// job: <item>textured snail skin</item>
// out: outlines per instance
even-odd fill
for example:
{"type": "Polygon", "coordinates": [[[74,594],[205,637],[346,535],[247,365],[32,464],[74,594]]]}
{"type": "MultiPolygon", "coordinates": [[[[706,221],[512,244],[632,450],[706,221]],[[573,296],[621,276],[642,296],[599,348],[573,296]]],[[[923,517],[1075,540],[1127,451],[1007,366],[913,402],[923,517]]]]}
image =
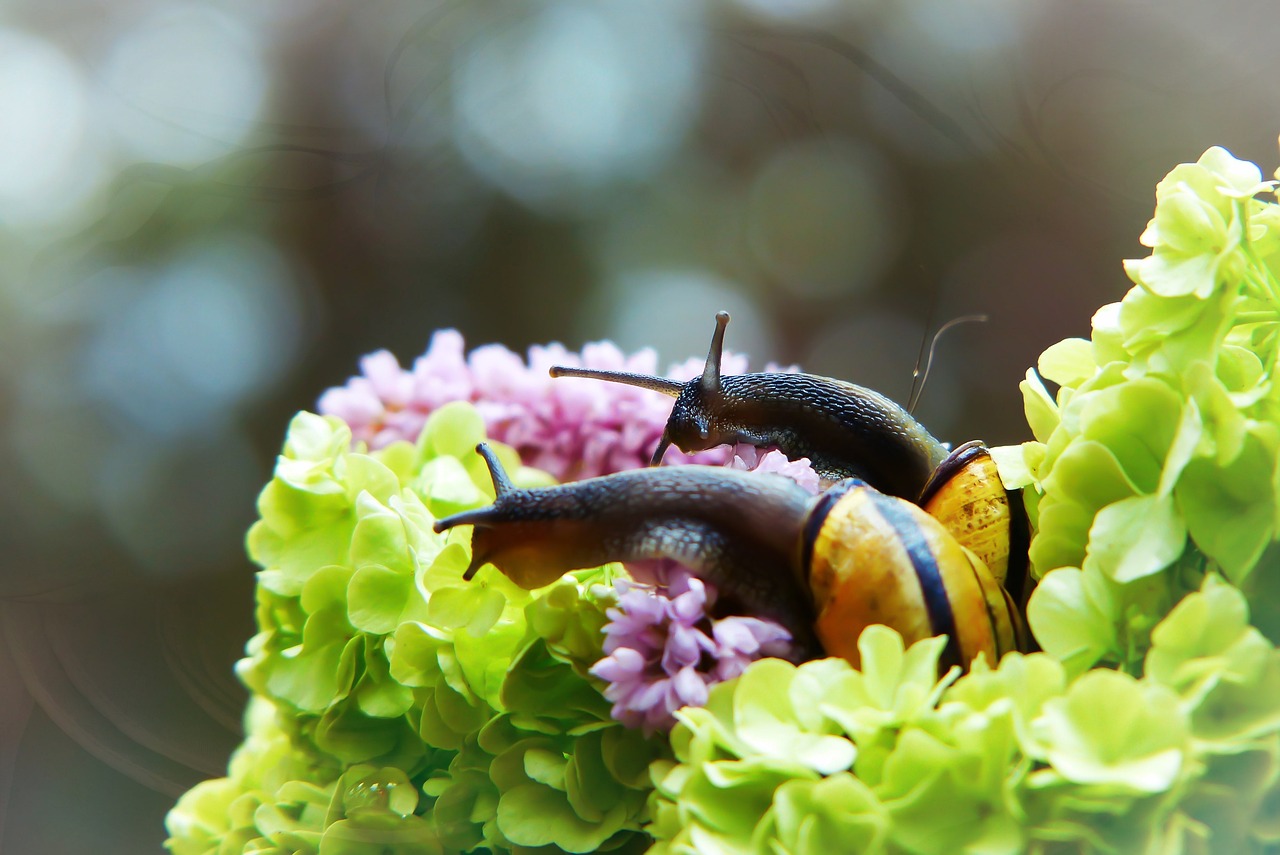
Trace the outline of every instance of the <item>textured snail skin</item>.
{"type": "Polygon", "coordinates": [[[909,499],[918,497],[931,474],[947,455],[947,449],[899,405],[873,390],[831,378],[810,374],[769,372],[720,377],[720,389],[710,393],[693,381],[684,387],[676,402],[667,426],[667,436],[681,451],[697,451],[724,443],[745,442],[759,447],[775,446],[792,459],[807,457],[820,477],[831,482],[857,476],[884,493],[909,499]]]}
{"type": "Polygon", "coordinates": [[[798,373],[769,372],[722,376],[720,370],[728,312],[716,314],[716,325],[702,375],[685,383],[659,377],[620,372],[557,366],[550,368],[550,376],[590,378],[651,389],[677,398],[652,462],[657,466],[670,444],[687,453],[738,442],[780,448],[789,459],[808,458],[819,476],[831,483],[850,477],[860,478],[882,492],[915,501],[935,469],[947,456],[947,449],[902,407],[874,390],[824,376],[798,373]]]}
{"type": "Polygon", "coordinates": [[[813,610],[808,591],[795,567],[797,546],[814,498],[789,479],[709,466],[675,466],[624,472],[547,488],[517,489],[510,486],[495,457],[481,445],[499,493],[493,505],[436,521],[437,532],[459,525],[475,525],[468,579],[484,564],[491,563],[520,586],[531,590],[551,583],[570,570],[594,567],[609,563],[669,557],[681,563],[752,615],[774,619],[786,627],[805,654],[818,654],[812,631],[813,610]]]}

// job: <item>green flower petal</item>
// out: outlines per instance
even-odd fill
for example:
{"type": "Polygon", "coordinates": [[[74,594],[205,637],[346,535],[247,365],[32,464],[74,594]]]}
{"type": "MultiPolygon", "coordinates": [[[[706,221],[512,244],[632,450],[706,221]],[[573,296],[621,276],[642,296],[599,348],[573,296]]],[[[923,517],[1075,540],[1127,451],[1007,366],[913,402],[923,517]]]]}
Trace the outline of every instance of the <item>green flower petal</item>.
{"type": "Polygon", "coordinates": [[[838,852],[880,852],[888,829],[889,817],[872,790],[849,773],[839,773],[819,780],[791,780],[784,783],[775,792],[772,807],[760,825],[756,837],[756,845],[764,849],[768,841],[776,840],[775,846],[794,855],[825,855],[838,852]]]}
{"type": "Polygon", "coordinates": [[[1092,343],[1088,340],[1079,338],[1069,338],[1052,345],[1041,354],[1037,363],[1039,375],[1061,386],[1076,387],[1093,376],[1098,366],[1094,359],[1092,343]]]}
{"type": "Polygon", "coordinates": [[[573,811],[562,792],[536,783],[528,783],[503,793],[497,808],[498,825],[504,835],[514,843],[523,846],[542,846],[555,845],[566,851],[576,853],[593,852],[622,827],[625,820],[625,809],[620,803],[600,822],[584,820],[573,811]]]}
{"type": "Polygon", "coordinates": [[[349,620],[357,630],[374,634],[387,634],[393,632],[401,622],[400,617],[409,601],[416,593],[412,575],[377,564],[370,563],[362,566],[351,576],[347,595],[349,620]]]}
{"type": "Polygon", "coordinates": [[[1079,677],[1064,697],[1047,700],[1039,717],[1031,723],[1031,731],[1042,747],[1038,753],[1066,780],[1086,784],[1110,784],[1129,791],[1153,793],[1169,790],[1183,770],[1186,759],[1187,724],[1175,694],[1162,686],[1141,683],[1124,673],[1097,669],[1079,677]]]}
{"type": "Polygon", "coordinates": [[[1276,443],[1270,434],[1249,433],[1236,459],[1228,466],[1218,466],[1213,461],[1199,458],[1188,463],[1175,491],[1178,507],[1187,520],[1190,536],[1201,550],[1220,565],[1228,578],[1237,583],[1244,580],[1274,536],[1277,505],[1274,475],[1277,469],[1276,443]]]}
{"type": "Polygon", "coordinates": [[[1060,418],[1057,404],[1051,397],[1034,371],[1028,370],[1026,378],[1020,385],[1023,397],[1026,418],[1036,439],[1040,442],[1047,442],[1060,423],[1060,418]]]}
{"type": "Polygon", "coordinates": [[[1042,579],[1032,593],[1027,608],[1028,623],[1036,640],[1043,650],[1064,664],[1070,672],[1077,673],[1099,661],[1120,655],[1117,625],[1122,610],[1114,587],[1100,571],[1066,567],[1053,570],[1042,579]]]}
{"type": "Polygon", "coordinates": [[[1105,507],[1098,512],[1090,529],[1084,568],[1108,574],[1118,582],[1128,582],[1159,572],[1176,561],[1183,552],[1187,537],[1186,526],[1170,495],[1143,495],[1126,498],[1105,507]]]}
{"type": "Polygon", "coordinates": [[[849,769],[857,753],[849,740],[839,736],[808,732],[797,718],[803,715],[793,706],[789,693],[796,674],[796,667],[777,659],[766,659],[757,663],[741,676],[734,697],[734,724],[737,735],[749,750],[763,756],[792,759],[824,775],[849,769]]]}
{"type": "Polygon", "coordinates": [[[439,458],[467,459],[475,456],[475,446],[486,439],[483,420],[475,408],[464,402],[451,402],[439,408],[430,415],[418,440],[419,457],[424,462],[439,458]]]}

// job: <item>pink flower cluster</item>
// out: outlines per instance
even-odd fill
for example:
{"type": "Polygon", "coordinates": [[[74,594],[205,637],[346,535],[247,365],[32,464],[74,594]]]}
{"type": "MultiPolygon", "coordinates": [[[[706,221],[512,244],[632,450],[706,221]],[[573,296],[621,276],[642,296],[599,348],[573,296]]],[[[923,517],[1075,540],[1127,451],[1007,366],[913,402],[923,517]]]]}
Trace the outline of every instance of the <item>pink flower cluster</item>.
{"type": "Polygon", "coordinates": [[[717,595],[716,589],[672,562],[647,562],[644,567],[628,567],[635,575],[656,577],[662,584],[644,584],[622,580],[615,583],[617,606],[606,611],[610,621],[605,627],[604,657],[590,671],[608,683],[603,695],[613,703],[612,716],[630,727],[642,727],[646,733],[669,729],[674,723],[674,712],[684,706],[704,706],[711,686],[738,676],[753,660],[769,656],[788,657],[792,652],[790,632],[775,622],[745,616],[709,617],[717,595]]]}
{"type": "MultiPolygon", "coordinates": [[[[517,449],[527,464],[547,471],[560,480],[572,480],[647,466],[670,412],[672,400],[658,392],[624,385],[580,378],[551,379],[547,373],[552,364],[657,375],[657,354],[649,348],[628,356],[610,342],[587,344],[580,355],[557,344],[531,347],[527,361],[501,345],[486,345],[465,354],[463,337],[454,329],[435,332],[427,352],[405,370],[388,350],[378,351],[361,359],[361,373],[343,386],[327,390],[319,399],[319,412],[339,416],[351,426],[354,438],[376,449],[398,440],[415,441],[431,412],[450,401],[471,401],[484,418],[488,435],[517,449]]],[[[719,448],[687,456],[672,448],[666,462],[724,464],[732,457],[729,448],[719,448]]],[[[666,376],[682,380],[696,376],[703,369],[700,360],[694,359],[673,367],[666,376]]],[[[746,368],[746,357],[725,353],[723,371],[737,374],[746,368]]]]}

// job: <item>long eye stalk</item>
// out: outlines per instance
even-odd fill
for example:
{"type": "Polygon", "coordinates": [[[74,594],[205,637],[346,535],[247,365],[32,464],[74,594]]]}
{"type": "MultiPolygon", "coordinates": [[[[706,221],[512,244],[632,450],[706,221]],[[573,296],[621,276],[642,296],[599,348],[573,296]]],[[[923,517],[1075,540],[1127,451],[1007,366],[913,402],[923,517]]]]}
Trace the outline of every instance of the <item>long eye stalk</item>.
{"type": "Polygon", "coordinates": [[[716,325],[701,379],[700,385],[704,393],[713,394],[720,392],[721,386],[720,374],[725,332],[730,316],[728,312],[721,310],[715,316],[716,325]]]}
{"type": "Polygon", "coordinates": [[[549,374],[552,378],[571,377],[598,379],[660,392],[671,397],[677,397],[685,386],[680,382],[661,377],[623,372],[562,366],[552,366],[549,370],[549,374]]]}

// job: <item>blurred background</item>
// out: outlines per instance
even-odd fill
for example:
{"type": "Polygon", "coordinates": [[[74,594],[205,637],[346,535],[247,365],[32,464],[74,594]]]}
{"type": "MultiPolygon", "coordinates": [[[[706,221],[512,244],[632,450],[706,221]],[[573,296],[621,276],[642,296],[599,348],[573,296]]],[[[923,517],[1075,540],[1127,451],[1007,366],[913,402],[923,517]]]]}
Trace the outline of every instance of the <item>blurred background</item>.
{"type": "Polygon", "coordinates": [[[1006,0],[475,0],[470,2],[258,0],[0,0],[0,851],[11,854],[158,852],[164,813],[186,787],[224,771],[246,695],[230,671],[252,631],[252,572],[242,542],[290,415],[354,373],[359,355],[385,346],[408,365],[438,327],[458,327],[471,345],[615,340],[626,349],[655,346],[666,363],[705,353],[714,310],[730,309],[729,348],[866,384],[905,401],[921,342],[944,321],[978,311],[991,319],[947,333],[917,413],[941,438],[1008,443],[1027,437],[1016,383],[1047,344],[1086,333],[1093,309],[1127,290],[1120,259],[1145,254],[1137,239],[1151,214],[1155,182],[1214,143],[1273,171],[1280,127],[1280,8],[1271,0],[1229,3],[1006,0]]]}

